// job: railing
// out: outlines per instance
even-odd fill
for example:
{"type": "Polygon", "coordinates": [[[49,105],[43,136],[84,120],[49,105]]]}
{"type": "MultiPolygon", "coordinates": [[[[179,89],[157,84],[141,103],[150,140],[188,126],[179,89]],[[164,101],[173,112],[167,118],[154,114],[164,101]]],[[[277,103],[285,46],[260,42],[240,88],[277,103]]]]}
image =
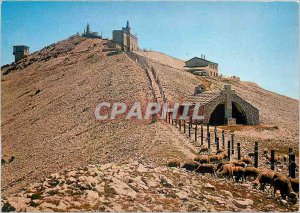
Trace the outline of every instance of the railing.
{"type": "Polygon", "coordinates": [[[156,101],[158,101],[158,99],[155,93],[154,89],[154,85],[150,76],[150,74],[149,70],[150,70],[154,78],[154,79],[158,86],[160,94],[163,100],[163,102],[167,102],[167,99],[164,91],[158,76],[154,68],[148,60],[144,57],[132,52],[128,52],[127,54],[130,58],[138,63],[145,72],[150,83],[150,85],[152,89],[155,100],[156,101]]]}

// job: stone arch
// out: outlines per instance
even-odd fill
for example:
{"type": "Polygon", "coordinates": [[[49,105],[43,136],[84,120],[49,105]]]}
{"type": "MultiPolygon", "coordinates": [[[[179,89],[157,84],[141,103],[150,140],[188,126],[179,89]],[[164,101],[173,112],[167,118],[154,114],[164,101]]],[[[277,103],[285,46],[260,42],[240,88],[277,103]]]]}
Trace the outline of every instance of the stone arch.
{"type": "MultiPolygon", "coordinates": [[[[233,117],[237,119],[237,124],[241,124],[254,125],[259,123],[259,110],[235,94],[232,98],[233,108],[233,117]]],[[[224,125],[225,123],[225,98],[222,94],[208,103],[204,105],[204,123],[207,123],[213,125],[224,125]]]]}
{"type": "Polygon", "coordinates": [[[222,102],[218,104],[209,115],[208,123],[211,125],[224,125],[225,123],[225,102],[222,102]]]}
{"type": "MultiPolygon", "coordinates": [[[[212,125],[224,125],[226,124],[225,113],[225,102],[222,102],[218,104],[211,113],[209,119],[209,124],[212,125]]],[[[232,104],[232,117],[236,119],[236,123],[239,124],[247,124],[247,117],[245,112],[241,106],[238,103],[234,102],[232,104]]]]}
{"type": "Polygon", "coordinates": [[[236,119],[236,124],[248,124],[247,117],[245,110],[236,102],[232,102],[232,117],[236,119]]]}

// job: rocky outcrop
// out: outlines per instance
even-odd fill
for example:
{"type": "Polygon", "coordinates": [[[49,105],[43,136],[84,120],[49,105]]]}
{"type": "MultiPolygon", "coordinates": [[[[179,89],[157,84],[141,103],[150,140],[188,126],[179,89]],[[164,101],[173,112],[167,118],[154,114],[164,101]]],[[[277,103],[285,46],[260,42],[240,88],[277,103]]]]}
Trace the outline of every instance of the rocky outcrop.
{"type": "Polygon", "coordinates": [[[2,203],[2,211],[103,211],[204,211],[264,211],[266,210],[293,211],[297,210],[298,205],[283,205],[274,199],[270,199],[257,190],[253,189],[251,184],[236,184],[204,175],[200,175],[194,172],[189,172],[185,169],[164,167],[165,166],[157,167],[151,164],[142,164],[136,161],[130,161],[130,162],[119,164],[110,163],[102,165],[90,165],[83,168],[68,170],[60,174],[56,173],[51,175],[47,178],[43,179],[38,183],[32,184],[12,196],[3,198],[2,203]]]}

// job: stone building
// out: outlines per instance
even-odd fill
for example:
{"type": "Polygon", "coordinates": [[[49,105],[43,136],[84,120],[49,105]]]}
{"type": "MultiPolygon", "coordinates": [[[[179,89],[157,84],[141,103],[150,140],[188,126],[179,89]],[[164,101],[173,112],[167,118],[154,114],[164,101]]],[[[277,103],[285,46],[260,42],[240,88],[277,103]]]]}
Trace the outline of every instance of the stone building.
{"type": "Polygon", "coordinates": [[[223,90],[205,91],[200,94],[196,96],[191,97],[188,101],[193,103],[197,103],[200,105],[199,114],[204,116],[203,123],[213,125],[226,125],[232,121],[237,124],[254,125],[259,124],[259,110],[236,94],[235,95],[235,90],[231,90],[231,85],[225,85],[223,90]]]}
{"type": "Polygon", "coordinates": [[[90,26],[88,23],[85,30],[84,28],[84,31],[82,35],[82,37],[93,38],[102,38],[102,36],[100,36],[99,37],[98,32],[93,32],[90,30],[90,26]]]}
{"type": "Polygon", "coordinates": [[[185,70],[190,72],[196,75],[207,76],[218,76],[218,64],[207,60],[205,59],[205,55],[201,56],[201,58],[195,57],[185,62],[185,70]]]}
{"type": "Polygon", "coordinates": [[[114,30],[113,33],[113,41],[121,46],[123,51],[129,52],[134,51],[138,51],[138,38],[134,35],[131,33],[131,29],[129,25],[129,21],[127,21],[127,24],[125,28],[124,27],[120,30],[114,30]]]}
{"type": "Polygon", "coordinates": [[[15,62],[17,62],[22,59],[26,57],[30,54],[29,51],[29,47],[24,45],[15,45],[17,46],[13,46],[13,54],[15,57],[15,62]]]}

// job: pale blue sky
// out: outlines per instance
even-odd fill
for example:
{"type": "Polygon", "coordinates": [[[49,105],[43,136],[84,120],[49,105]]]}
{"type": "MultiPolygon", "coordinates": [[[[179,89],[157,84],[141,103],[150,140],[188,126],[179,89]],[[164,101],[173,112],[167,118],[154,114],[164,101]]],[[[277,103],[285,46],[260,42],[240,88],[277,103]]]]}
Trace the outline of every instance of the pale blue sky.
{"type": "Polygon", "coordinates": [[[30,46],[30,51],[34,52],[50,44],[66,38],[70,35],[82,31],[88,21],[93,31],[102,32],[104,37],[112,38],[112,30],[122,28],[129,19],[133,32],[138,35],[140,47],[160,51],[185,60],[205,53],[207,59],[219,63],[219,70],[222,74],[239,76],[243,80],[256,82],[264,88],[278,93],[299,99],[299,51],[298,36],[299,30],[298,17],[299,5],[293,2],[190,2],[54,2],[2,2],[2,65],[13,62],[12,45],[23,44],[30,46]]]}

